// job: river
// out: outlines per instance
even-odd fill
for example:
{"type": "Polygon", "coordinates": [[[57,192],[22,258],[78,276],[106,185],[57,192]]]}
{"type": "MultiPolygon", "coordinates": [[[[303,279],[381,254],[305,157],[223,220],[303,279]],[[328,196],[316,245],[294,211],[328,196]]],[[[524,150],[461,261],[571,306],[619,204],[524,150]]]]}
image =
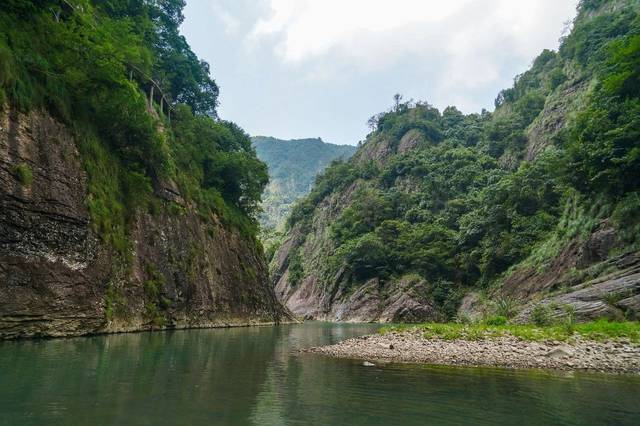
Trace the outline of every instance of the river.
{"type": "Polygon", "coordinates": [[[580,425],[617,424],[640,424],[640,378],[599,374],[565,373],[478,368],[451,368],[393,364],[364,367],[362,361],[330,359],[319,355],[297,353],[297,349],[329,343],[375,331],[378,326],[371,324],[344,324],[307,323],[274,327],[196,330],[112,335],[83,338],[0,342],[0,424],[5,425],[307,425],[426,425],[468,424],[483,425],[573,424],[580,425]]]}

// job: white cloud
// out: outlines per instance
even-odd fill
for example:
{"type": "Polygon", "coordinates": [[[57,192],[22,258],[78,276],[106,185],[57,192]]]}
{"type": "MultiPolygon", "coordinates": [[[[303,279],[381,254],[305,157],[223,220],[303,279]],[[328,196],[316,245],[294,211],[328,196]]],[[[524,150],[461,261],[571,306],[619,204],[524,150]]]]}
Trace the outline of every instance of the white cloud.
{"type": "Polygon", "coordinates": [[[283,64],[294,67],[307,66],[313,70],[307,77],[321,76],[326,79],[333,75],[344,75],[345,68],[362,72],[377,71],[395,66],[408,58],[413,67],[431,71],[433,91],[432,96],[439,97],[448,91],[454,91],[451,98],[460,98],[466,91],[489,85],[501,77],[501,71],[506,63],[530,61],[544,48],[555,48],[566,20],[573,16],[577,0],[453,0],[439,1],[417,0],[266,0],[270,7],[270,14],[258,20],[248,38],[255,46],[268,45],[283,64]]]}
{"type": "Polygon", "coordinates": [[[413,24],[443,21],[472,0],[450,0],[446,2],[426,2],[422,0],[403,0],[399,1],[381,0],[270,0],[272,15],[260,20],[255,27],[252,36],[257,37],[281,32],[284,37],[278,48],[284,60],[291,62],[298,62],[308,58],[322,55],[328,52],[335,46],[356,41],[358,37],[379,33],[402,31],[402,27],[413,24]]]}
{"type": "Polygon", "coordinates": [[[267,134],[287,138],[321,135],[325,140],[341,143],[354,143],[366,134],[366,118],[389,107],[393,94],[399,92],[410,98],[424,100],[440,108],[455,105],[465,112],[479,112],[481,108],[490,108],[498,91],[509,86],[516,73],[524,71],[543,48],[556,48],[565,23],[575,15],[576,0],[188,0],[183,30],[196,52],[211,63],[214,77],[221,87],[221,116],[240,122],[252,134],[267,134]]]}
{"type": "Polygon", "coordinates": [[[216,2],[210,2],[210,8],[215,16],[219,19],[222,24],[227,35],[231,36],[236,35],[239,31],[241,23],[239,18],[236,17],[227,11],[223,6],[216,2]]]}

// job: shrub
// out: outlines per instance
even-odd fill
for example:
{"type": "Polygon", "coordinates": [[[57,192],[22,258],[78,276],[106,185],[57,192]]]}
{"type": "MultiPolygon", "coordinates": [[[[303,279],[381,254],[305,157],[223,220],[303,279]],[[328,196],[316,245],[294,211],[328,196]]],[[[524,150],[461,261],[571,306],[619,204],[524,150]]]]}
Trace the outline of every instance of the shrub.
{"type": "Polygon", "coordinates": [[[14,166],[11,171],[17,178],[20,183],[25,186],[29,186],[33,181],[33,173],[31,169],[28,164],[24,163],[19,164],[14,166]]]}
{"type": "Polygon", "coordinates": [[[300,284],[300,283],[304,277],[304,270],[300,253],[299,249],[292,256],[289,264],[288,273],[288,282],[291,287],[295,287],[300,284]]]}
{"type": "Polygon", "coordinates": [[[563,321],[562,325],[564,326],[565,330],[568,334],[573,334],[575,327],[575,308],[571,305],[565,305],[564,308],[564,314],[563,321]]]}
{"type": "Polygon", "coordinates": [[[543,304],[538,304],[533,308],[531,315],[531,321],[536,325],[540,326],[549,325],[551,322],[551,315],[550,308],[543,304]]]}
{"type": "Polygon", "coordinates": [[[486,325],[495,326],[502,326],[507,324],[508,323],[508,319],[504,316],[503,316],[497,315],[499,316],[494,316],[489,318],[484,321],[486,325]]]}
{"type": "Polygon", "coordinates": [[[511,298],[507,297],[500,297],[495,303],[495,314],[498,316],[505,317],[509,319],[513,318],[517,313],[517,304],[515,300],[511,298]]]}

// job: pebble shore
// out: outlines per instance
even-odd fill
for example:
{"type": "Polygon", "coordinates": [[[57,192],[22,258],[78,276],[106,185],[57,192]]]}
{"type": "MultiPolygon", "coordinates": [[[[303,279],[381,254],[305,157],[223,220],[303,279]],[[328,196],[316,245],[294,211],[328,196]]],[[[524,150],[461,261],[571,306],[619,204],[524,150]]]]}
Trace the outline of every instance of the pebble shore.
{"type": "Polygon", "coordinates": [[[640,346],[624,340],[601,342],[582,339],[577,337],[567,341],[553,341],[537,342],[525,341],[509,336],[479,340],[444,340],[437,338],[425,338],[421,331],[408,331],[366,336],[350,339],[333,345],[306,349],[305,352],[318,353],[341,358],[361,359],[369,363],[378,361],[468,366],[493,366],[497,367],[595,371],[613,373],[640,374],[640,346]]]}

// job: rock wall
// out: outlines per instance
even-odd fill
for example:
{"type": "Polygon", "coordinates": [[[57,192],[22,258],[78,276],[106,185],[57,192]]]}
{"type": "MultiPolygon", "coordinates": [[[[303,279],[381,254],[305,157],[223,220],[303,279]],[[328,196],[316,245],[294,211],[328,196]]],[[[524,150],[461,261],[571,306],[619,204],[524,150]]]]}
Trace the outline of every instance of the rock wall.
{"type": "MultiPolygon", "coordinates": [[[[297,224],[288,232],[285,240],[275,255],[270,266],[273,285],[279,300],[296,316],[301,318],[331,321],[358,322],[415,322],[440,320],[445,318],[428,294],[426,283],[417,277],[409,276],[391,280],[372,279],[361,286],[354,287],[344,271],[339,271],[335,276],[327,277],[325,271],[328,259],[335,248],[329,234],[331,223],[340,216],[343,209],[351,204],[356,193],[367,186],[367,181],[358,180],[345,190],[330,194],[315,208],[309,225],[297,224]],[[294,287],[289,281],[289,263],[297,251],[304,258],[305,278],[294,287]]],[[[383,165],[394,154],[407,152],[427,142],[419,132],[409,131],[395,148],[389,140],[382,138],[370,140],[356,152],[353,161],[358,162],[373,161],[383,165]]]]}
{"type": "MultiPolygon", "coordinates": [[[[144,212],[136,212],[129,231],[131,242],[131,259],[124,259],[93,232],[87,207],[87,179],[74,138],[68,129],[45,112],[33,112],[26,115],[6,107],[0,113],[0,338],[82,335],[96,333],[153,329],[220,326],[279,321],[284,312],[268,283],[268,275],[261,251],[235,231],[226,228],[213,216],[205,224],[192,206],[185,205],[181,213],[171,213],[168,200],[155,215],[144,212]]],[[[173,198],[179,198],[173,185],[156,185],[157,195],[166,198],[163,193],[171,193],[173,198]]]]}

